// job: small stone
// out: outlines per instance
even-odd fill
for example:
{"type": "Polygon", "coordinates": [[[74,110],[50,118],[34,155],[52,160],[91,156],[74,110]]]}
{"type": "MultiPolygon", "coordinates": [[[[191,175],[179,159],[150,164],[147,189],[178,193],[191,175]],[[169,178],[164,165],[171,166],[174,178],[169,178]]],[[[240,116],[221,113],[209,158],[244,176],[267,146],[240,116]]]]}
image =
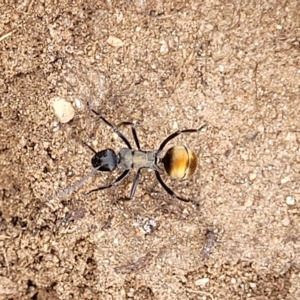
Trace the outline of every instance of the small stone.
{"type": "Polygon", "coordinates": [[[118,134],[114,132],[113,131],[112,138],[113,136],[113,140],[118,140],[119,138],[118,134]]]}
{"type": "Polygon", "coordinates": [[[250,282],[249,285],[252,290],[255,291],[257,290],[257,286],[256,283],[250,282]]]}
{"type": "Polygon", "coordinates": [[[74,109],[71,103],[62,98],[56,97],[55,97],[51,99],[51,100],[54,111],[57,117],[61,123],[66,123],[73,119],[74,115],[75,114],[74,109]]]}
{"type": "Polygon", "coordinates": [[[118,48],[123,46],[124,44],[124,42],[120,39],[116,37],[111,35],[111,36],[108,37],[107,42],[110,45],[114,47],[117,47],[118,48]]]}
{"type": "Polygon", "coordinates": [[[219,71],[222,73],[224,73],[225,69],[226,68],[222,65],[219,66],[219,71]]]}
{"type": "Polygon", "coordinates": [[[75,104],[78,109],[80,109],[82,106],[81,100],[78,98],[75,99],[75,104]]]}
{"type": "Polygon", "coordinates": [[[290,181],[290,178],[288,177],[283,177],[285,178],[281,178],[281,184],[284,184],[290,181]]]}
{"type": "Polygon", "coordinates": [[[166,41],[162,41],[161,43],[160,52],[163,56],[164,55],[168,53],[169,51],[168,43],[166,41]]]}
{"type": "Polygon", "coordinates": [[[179,129],[178,122],[176,121],[174,121],[172,126],[173,130],[178,130],[179,129]]]}
{"type": "Polygon", "coordinates": [[[286,199],[286,204],[291,206],[295,205],[295,199],[291,196],[287,196],[286,199]]]}
{"type": "Polygon", "coordinates": [[[195,286],[202,286],[206,285],[209,281],[209,278],[202,278],[195,281],[195,286]]]}
{"type": "Polygon", "coordinates": [[[132,288],[130,288],[129,292],[127,294],[128,297],[131,298],[134,296],[135,292],[136,291],[132,288]]]}
{"type": "Polygon", "coordinates": [[[289,226],[290,225],[290,221],[289,217],[285,217],[282,221],[282,225],[285,226],[289,226]]]}
{"type": "Polygon", "coordinates": [[[257,174],[255,173],[250,173],[249,176],[249,180],[252,181],[256,178],[257,174]]]}

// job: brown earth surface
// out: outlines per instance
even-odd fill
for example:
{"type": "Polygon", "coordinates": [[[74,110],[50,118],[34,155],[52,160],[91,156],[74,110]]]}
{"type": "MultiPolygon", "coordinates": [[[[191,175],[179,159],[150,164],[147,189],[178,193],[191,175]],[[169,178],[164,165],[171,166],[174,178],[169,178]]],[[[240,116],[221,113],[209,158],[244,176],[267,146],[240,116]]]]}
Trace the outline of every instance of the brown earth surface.
{"type": "MultiPolygon", "coordinates": [[[[300,0],[270,1],[152,1],[148,0],[106,1],[10,1],[0,0],[0,299],[233,299],[300,299],[300,149],[300,0]],[[179,195],[200,202],[200,207],[173,199],[158,184],[152,171],[144,168],[135,197],[132,201],[121,201],[130,191],[135,172],[117,187],[84,196],[85,192],[111,181],[121,172],[97,173],[78,190],[57,196],[58,192],[73,185],[91,171],[91,158],[93,154],[81,141],[87,142],[98,151],[109,147],[118,151],[125,144],[86,107],[88,103],[115,125],[123,121],[140,121],[136,128],[143,149],[157,149],[164,138],[178,129],[207,127],[198,133],[182,135],[171,141],[170,145],[186,144],[197,153],[199,164],[195,174],[187,181],[174,181],[163,175],[164,179],[179,195]],[[57,96],[72,104],[76,114],[71,122],[61,124],[54,112],[52,103],[57,96]]],[[[129,126],[123,126],[119,128],[133,142],[129,126]]]]}

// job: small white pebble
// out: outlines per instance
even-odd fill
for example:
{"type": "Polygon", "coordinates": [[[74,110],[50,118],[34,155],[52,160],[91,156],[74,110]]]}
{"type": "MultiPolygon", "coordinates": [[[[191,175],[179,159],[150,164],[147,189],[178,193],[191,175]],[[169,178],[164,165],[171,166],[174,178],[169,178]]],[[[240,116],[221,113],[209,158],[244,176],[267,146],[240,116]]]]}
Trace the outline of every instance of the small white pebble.
{"type": "Polygon", "coordinates": [[[195,281],[195,286],[202,286],[206,285],[209,281],[209,278],[202,278],[195,281]]]}
{"type": "Polygon", "coordinates": [[[285,178],[281,178],[281,184],[284,184],[290,181],[290,178],[288,177],[283,177],[285,178]]]}
{"type": "Polygon", "coordinates": [[[56,97],[55,97],[51,99],[51,100],[54,111],[57,117],[61,123],[66,123],[73,119],[74,115],[75,114],[74,109],[71,103],[62,98],[56,97]]]}
{"type": "Polygon", "coordinates": [[[129,292],[127,294],[128,297],[130,298],[134,297],[135,291],[133,288],[130,288],[129,292]]]}
{"type": "Polygon", "coordinates": [[[178,122],[176,121],[174,121],[172,126],[173,128],[173,130],[178,130],[179,126],[178,128],[178,122]]]}
{"type": "Polygon", "coordinates": [[[77,98],[75,100],[75,104],[78,109],[80,109],[82,105],[81,100],[77,98]]]}
{"type": "Polygon", "coordinates": [[[169,48],[167,43],[166,41],[162,41],[161,43],[160,52],[163,56],[164,55],[168,53],[169,52],[169,48]]]}
{"type": "Polygon", "coordinates": [[[43,148],[45,149],[49,148],[50,144],[49,142],[43,142],[43,148]]]}
{"type": "Polygon", "coordinates": [[[250,173],[249,176],[249,180],[252,181],[256,178],[257,174],[255,173],[250,173]]]}
{"type": "Polygon", "coordinates": [[[112,136],[114,140],[117,140],[119,137],[117,133],[113,132],[112,136]]]}
{"type": "Polygon", "coordinates": [[[255,291],[257,288],[257,287],[256,283],[250,282],[249,285],[251,288],[251,289],[255,291]]]}
{"type": "Polygon", "coordinates": [[[207,130],[207,124],[203,123],[205,124],[201,125],[200,130],[200,132],[206,132],[207,130]]]}
{"type": "Polygon", "coordinates": [[[120,39],[116,37],[111,35],[111,36],[108,37],[107,42],[110,45],[114,47],[122,47],[124,44],[124,42],[120,39]]]}
{"type": "Polygon", "coordinates": [[[287,196],[286,199],[286,204],[291,206],[295,205],[295,201],[294,197],[290,196],[287,196]]]}
{"type": "Polygon", "coordinates": [[[282,225],[285,226],[289,226],[290,225],[290,221],[289,217],[285,217],[282,221],[282,225]]]}

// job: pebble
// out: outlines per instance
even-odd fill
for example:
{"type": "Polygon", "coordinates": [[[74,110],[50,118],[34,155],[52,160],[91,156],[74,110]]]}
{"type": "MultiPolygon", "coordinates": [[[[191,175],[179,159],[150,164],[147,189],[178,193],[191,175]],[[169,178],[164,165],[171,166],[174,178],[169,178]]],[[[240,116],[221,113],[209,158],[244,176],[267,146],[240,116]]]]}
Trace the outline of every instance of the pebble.
{"type": "Polygon", "coordinates": [[[254,282],[249,282],[249,285],[253,291],[256,291],[257,289],[256,283],[254,282]]]}
{"type": "Polygon", "coordinates": [[[209,282],[209,278],[202,278],[195,281],[195,286],[202,286],[208,283],[209,282]]]}
{"type": "Polygon", "coordinates": [[[111,36],[108,37],[107,42],[110,45],[114,47],[117,47],[118,48],[123,46],[124,44],[124,42],[120,39],[116,37],[111,35],[111,36]]]}
{"type": "Polygon", "coordinates": [[[289,226],[290,225],[290,221],[289,217],[285,217],[282,221],[282,225],[285,226],[289,226]]]}
{"type": "Polygon", "coordinates": [[[287,196],[286,199],[286,204],[291,206],[295,205],[295,201],[294,197],[290,196],[287,196]]]}
{"type": "Polygon", "coordinates": [[[66,123],[72,120],[75,114],[74,109],[71,103],[62,98],[58,97],[55,97],[51,99],[52,104],[55,114],[61,123],[66,123]]]}
{"type": "Polygon", "coordinates": [[[167,43],[166,41],[162,41],[161,43],[160,52],[163,56],[164,55],[168,53],[169,52],[169,48],[167,43]]]}
{"type": "Polygon", "coordinates": [[[174,121],[172,127],[173,130],[178,130],[179,129],[178,122],[174,121]]]}
{"type": "Polygon", "coordinates": [[[284,184],[290,181],[290,178],[288,177],[283,177],[285,178],[281,178],[281,184],[284,184]]]}
{"type": "Polygon", "coordinates": [[[81,100],[78,98],[75,99],[75,104],[78,109],[80,109],[82,106],[81,100]]]}
{"type": "Polygon", "coordinates": [[[256,178],[257,174],[255,173],[250,173],[249,176],[249,180],[252,181],[256,178]]]}

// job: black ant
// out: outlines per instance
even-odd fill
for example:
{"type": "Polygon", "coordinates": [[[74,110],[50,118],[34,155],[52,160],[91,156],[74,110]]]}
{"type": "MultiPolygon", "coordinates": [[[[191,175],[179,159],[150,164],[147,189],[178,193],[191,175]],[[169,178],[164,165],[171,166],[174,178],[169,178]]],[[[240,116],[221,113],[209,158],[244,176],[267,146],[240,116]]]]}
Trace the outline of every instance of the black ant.
{"type": "Polygon", "coordinates": [[[153,170],[159,183],[169,195],[182,201],[189,202],[194,202],[193,200],[185,199],[178,196],[166,185],[162,179],[158,170],[160,164],[163,164],[166,171],[169,176],[174,179],[185,179],[189,177],[195,172],[197,165],[197,157],[192,150],[184,146],[177,146],[170,148],[162,159],[159,155],[169,141],[184,133],[191,133],[198,132],[206,126],[205,124],[198,129],[193,129],[179,130],[168,136],[161,144],[157,150],[151,151],[145,151],[141,150],[135,127],[135,123],[127,122],[122,122],[121,125],[130,125],[137,150],[133,149],[127,138],[113,125],[102,116],[94,110],[90,108],[93,113],[116,133],[124,142],[128,148],[122,148],[118,154],[112,149],[108,148],[98,152],[86,143],[83,143],[95,154],[91,160],[92,165],[94,168],[92,172],[75,185],[58,193],[59,196],[68,193],[72,192],[82,186],[85,181],[97,171],[107,172],[111,172],[117,168],[123,170],[120,176],[115,179],[112,183],[96,188],[86,193],[85,195],[101,190],[109,188],[117,185],[125,179],[131,169],[137,169],[137,173],[134,180],[128,200],[133,199],[139,180],[140,173],[143,168],[149,168],[153,170]]]}

